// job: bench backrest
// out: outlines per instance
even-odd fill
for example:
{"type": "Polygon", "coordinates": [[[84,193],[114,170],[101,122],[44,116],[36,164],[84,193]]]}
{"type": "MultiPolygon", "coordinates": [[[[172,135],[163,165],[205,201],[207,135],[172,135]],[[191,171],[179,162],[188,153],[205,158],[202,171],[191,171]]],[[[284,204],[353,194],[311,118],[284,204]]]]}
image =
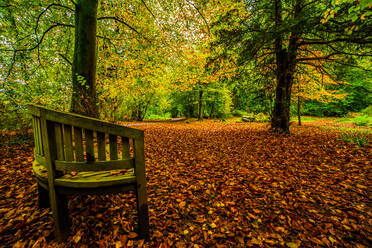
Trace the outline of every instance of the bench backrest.
{"type": "MultiPolygon", "coordinates": [[[[32,120],[35,142],[35,159],[49,170],[53,171],[97,171],[123,169],[131,168],[144,167],[144,135],[142,130],[117,125],[96,119],[74,114],[52,110],[36,105],[28,105],[29,112],[32,116],[32,120]],[[118,140],[120,142],[121,150],[118,149],[118,140]]],[[[53,178],[56,173],[51,173],[53,178]]]]}

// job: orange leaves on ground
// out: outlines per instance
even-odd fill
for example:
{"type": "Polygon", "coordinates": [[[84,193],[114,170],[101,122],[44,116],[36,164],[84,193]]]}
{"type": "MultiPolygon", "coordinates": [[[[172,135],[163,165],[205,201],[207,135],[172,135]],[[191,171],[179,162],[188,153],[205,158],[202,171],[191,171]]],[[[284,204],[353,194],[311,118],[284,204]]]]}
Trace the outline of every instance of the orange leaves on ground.
{"type": "Polygon", "coordinates": [[[372,168],[367,159],[370,146],[359,149],[338,140],[337,132],[309,126],[293,127],[292,135],[277,135],[268,133],[264,124],[214,123],[209,122],[188,124],[138,124],[145,132],[146,171],[147,175],[151,240],[147,243],[139,239],[135,230],[136,220],[135,193],[104,196],[70,197],[69,209],[72,220],[72,234],[65,243],[57,244],[53,237],[53,224],[50,210],[37,208],[37,188],[31,169],[32,148],[12,147],[9,156],[0,159],[0,190],[5,193],[0,195],[0,229],[1,245],[19,247],[216,247],[366,247],[370,246],[369,183],[368,176],[372,168]]]}

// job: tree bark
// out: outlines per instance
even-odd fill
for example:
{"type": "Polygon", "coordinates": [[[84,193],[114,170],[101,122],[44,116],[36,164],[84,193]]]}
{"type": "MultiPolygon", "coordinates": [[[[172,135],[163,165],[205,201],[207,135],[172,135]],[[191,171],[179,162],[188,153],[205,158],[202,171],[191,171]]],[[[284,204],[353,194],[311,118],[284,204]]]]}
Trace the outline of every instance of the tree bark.
{"type": "Polygon", "coordinates": [[[203,120],[203,101],[202,103],[203,90],[200,89],[199,92],[199,113],[198,120],[203,120]]]}
{"type": "Polygon", "coordinates": [[[97,10],[98,0],[81,0],[77,2],[75,9],[75,43],[72,70],[72,79],[73,89],[71,107],[71,112],[72,112],[98,118],[97,96],[96,91],[96,41],[97,19],[97,10]]]}
{"type": "MultiPolygon", "coordinates": [[[[297,50],[300,31],[295,29],[291,34],[289,40],[288,48],[286,50],[283,46],[283,36],[278,32],[275,39],[276,74],[276,79],[277,83],[276,90],[276,95],[272,117],[271,126],[272,130],[279,133],[289,133],[290,108],[291,100],[291,93],[296,65],[297,50]]],[[[281,0],[275,0],[275,9],[274,18],[276,29],[279,30],[282,20],[282,5],[281,0]]],[[[303,0],[295,0],[294,7],[294,17],[295,19],[299,17],[303,0]]]]}
{"type": "Polygon", "coordinates": [[[301,120],[301,98],[299,94],[300,92],[300,83],[298,80],[298,92],[297,105],[297,109],[298,121],[298,125],[300,126],[302,125],[301,120]]]}
{"type": "Polygon", "coordinates": [[[282,51],[278,58],[278,55],[276,60],[280,61],[278,65],[276,79],[277,80],[276,95],[274,106],[273,115],[271,123],[271,127],[275,132],[282,133],[289,133],[290,108],[291,92],[292,87],[293,83],[293,78],[294,68],[289,63],[286,58],[288,56],[286,51],[282,51]]]}

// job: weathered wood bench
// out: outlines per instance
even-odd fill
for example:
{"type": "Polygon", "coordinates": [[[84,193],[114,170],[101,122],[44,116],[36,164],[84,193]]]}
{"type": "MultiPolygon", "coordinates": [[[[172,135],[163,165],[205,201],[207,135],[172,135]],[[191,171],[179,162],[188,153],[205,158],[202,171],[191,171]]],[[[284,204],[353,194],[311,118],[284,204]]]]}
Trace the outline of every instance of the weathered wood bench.
{"type": "Polygon", "coordinates": [[[144,158],[144,135],[143,131],[102,121],[95,119],[75,114],[56,111],[34,105],[29,105],[29,112],[32,116],[32,120],[35,143],[33,170],[38,183],[39,197],[39,207],[51,207],[54,219],[55,233],[57,240],[61,241],[65,239],[69,232],[70,221],[69,221],[66,195],[70,194],[113,193],[135,190],[137,199],[138,221],[139,236],[148,239],[149,235],[149,227],[144,158]],[[121,155],[118,151],[118,141],[121,141],[121,155]],[[107,140],[109,149],[105,149],[107,140]]]}

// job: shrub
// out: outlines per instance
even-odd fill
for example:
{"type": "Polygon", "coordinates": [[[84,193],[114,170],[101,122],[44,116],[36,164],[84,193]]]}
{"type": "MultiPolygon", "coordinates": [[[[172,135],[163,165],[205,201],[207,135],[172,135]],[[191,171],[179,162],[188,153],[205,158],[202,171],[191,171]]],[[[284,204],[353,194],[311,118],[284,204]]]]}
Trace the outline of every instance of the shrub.
{"type": "Polygon", "coordinates": [[[232,113],[233,116],[241,117],[247,115],[247,112],[245,111],[236,109],[236,111],[235,109],[232,113]]]}
{"type": "Polygon", "coordinates": [[[362,110],[361,109],[361,113],[370,117],[372,117],[372,105],[371,105],[366,108],[362,110]]]}
{"type": "Polygon", "coordinates": [[[255,117],[255,121],[260,122],[268,122],[270,121],[270,117],[269,116],[264,114],[265,113],[258,113],[260,114],[256,114],[255,117]]]}
{"type": "Polygon", "coordinates": [[[353,119],[353,124],[357,125],[358,126],[371,126],[372,122],[372,117],[369,116],[364,114],[362,114],[357,117],[353,119]]]}
{"type": "Polygon", "coordinates": [[[339,135],[340,139],[347,142],[358,145],[358,147],[362,147],[368,145],[369,141],[369,136],[367,132],[360,132],[356,131],[352,132],[353,131],[348,131],[339,135]]]}

